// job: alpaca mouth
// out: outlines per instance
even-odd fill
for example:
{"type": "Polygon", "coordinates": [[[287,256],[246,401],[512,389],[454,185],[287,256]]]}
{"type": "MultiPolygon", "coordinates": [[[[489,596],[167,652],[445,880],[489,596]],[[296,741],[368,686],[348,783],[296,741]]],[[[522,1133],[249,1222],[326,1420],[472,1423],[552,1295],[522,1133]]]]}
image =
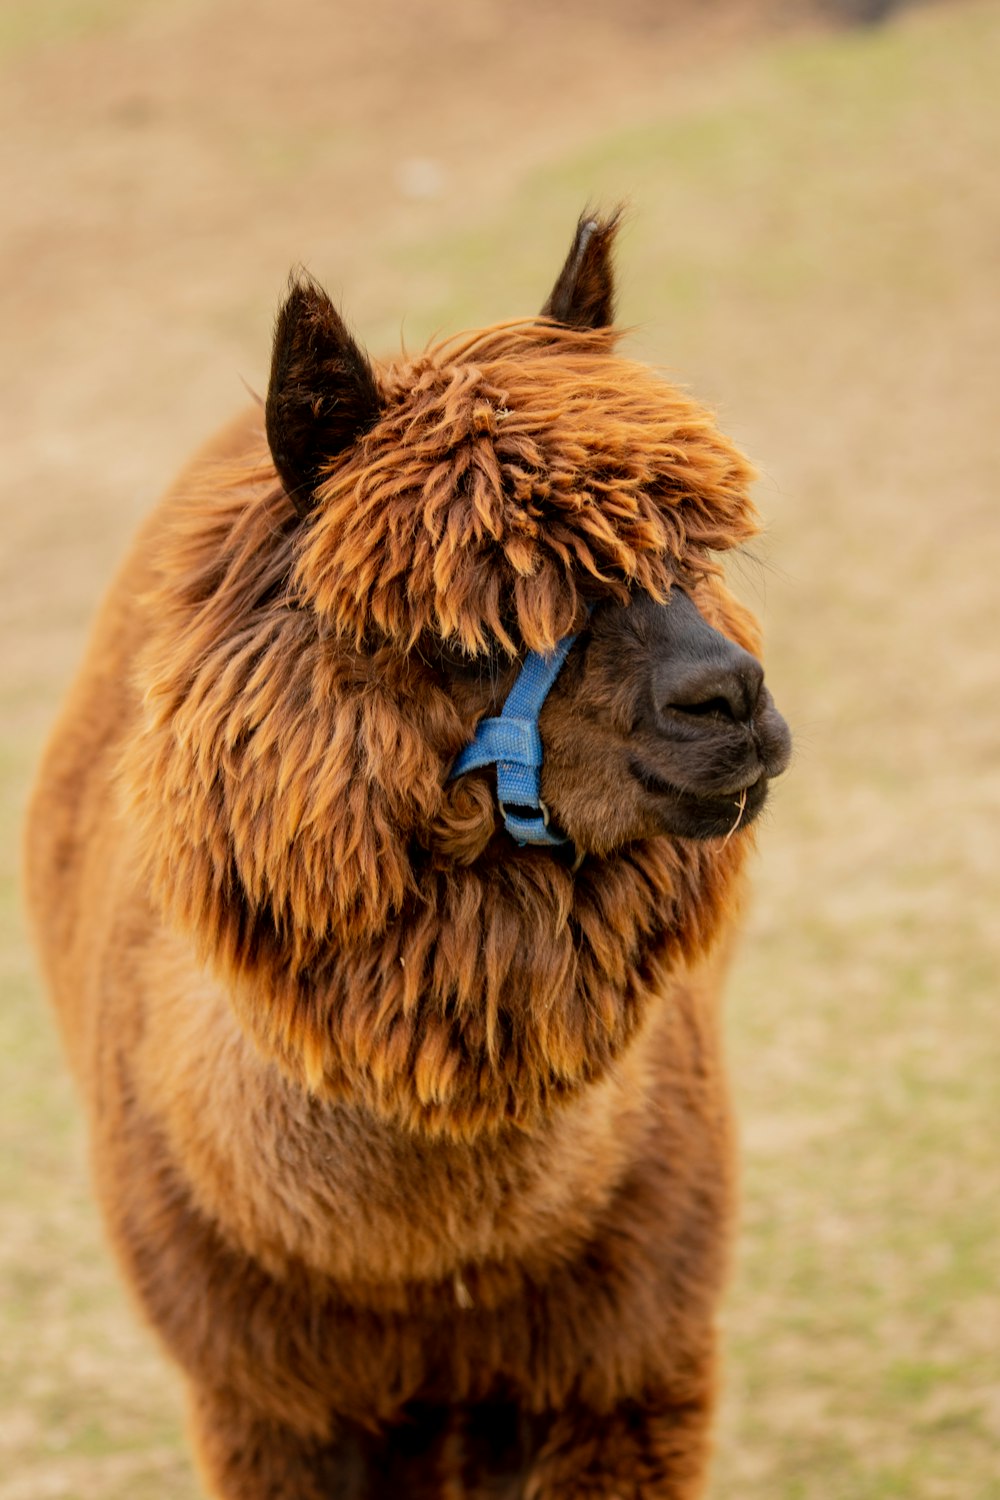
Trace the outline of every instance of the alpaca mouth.
{"type": "Polygon", "coordinates": [[[749,825],[760,813],[767,799],[770,778],[763,769],[743,784],[720,793],[716,788],[706,792],[690,786],[682,787],[663,778],[636,760],[630,760],[629,770],[645,791],[660,804],[657,810],[665,832],[685,837],[704,839],[722,836],[749,825]]]}

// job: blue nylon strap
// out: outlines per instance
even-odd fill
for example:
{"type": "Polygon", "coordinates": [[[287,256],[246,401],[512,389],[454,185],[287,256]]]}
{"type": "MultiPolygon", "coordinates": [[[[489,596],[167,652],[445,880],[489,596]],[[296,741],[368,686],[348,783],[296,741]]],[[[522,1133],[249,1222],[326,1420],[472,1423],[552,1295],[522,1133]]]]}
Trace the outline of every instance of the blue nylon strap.
{"type": "Polygon", "coordinates": [[[459,754],[450,773],[451,778],[496,762],[497,771],[497,795],[507,832],[520,844],[562,845],[568,841],[548,827],[548,814],[540,795],[540,774],[543,755],[537,717],[576,637],[563,637],[551,654],[529,653],[498,717],[480,720],[474,740],[459,754]],[[508,811],[507,804],[520,809],[535,809],[528,817],[508,811]]]}

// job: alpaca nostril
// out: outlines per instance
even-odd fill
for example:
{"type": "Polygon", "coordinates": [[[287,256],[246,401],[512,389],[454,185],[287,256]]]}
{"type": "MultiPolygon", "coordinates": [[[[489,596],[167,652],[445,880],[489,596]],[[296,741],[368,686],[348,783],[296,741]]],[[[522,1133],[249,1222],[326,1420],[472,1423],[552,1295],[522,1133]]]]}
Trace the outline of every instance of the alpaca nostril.
{"type": "Polygon", "coordinates": [[[737,723],[750,722],[763,690],[763,669],[754,657],[734,645],[722,660],[671,662],[659,674],[657,701],[661,713],[672,710],[689,716],[722,719],[737,723]]]}
{"type": "Polygon", "coordinates": [[[735,717],[733,705],[730,698],[722,696],[715,696],[700,702],[685,704],[674,703],[668,706],[691,715],[709,717],[735,717]]]}

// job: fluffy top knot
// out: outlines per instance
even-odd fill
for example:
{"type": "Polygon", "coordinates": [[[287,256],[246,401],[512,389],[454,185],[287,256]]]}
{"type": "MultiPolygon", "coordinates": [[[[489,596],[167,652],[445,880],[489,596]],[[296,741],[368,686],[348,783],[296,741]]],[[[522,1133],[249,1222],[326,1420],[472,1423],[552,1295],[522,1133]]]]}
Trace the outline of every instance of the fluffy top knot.
{"type": "Polygon", "coordinates": [[[379,420],[322,482],[296,567],[296,582],[320,617],[340,636],[359,646],[382,637],[407,650],[427,634],[441,637],[474,656],[499,646],[513,657],[524,649],[547,651],[579,621],[583,600],[626,596],[633,588],[663,598],[678,567],[703,564],[710,552],[738,545],[757,531],[756,515],[747,493],[753,471],[704,408],[648,368],[616,356],[614,330],[573,330],[539,320],[510,323],[443,341],[412,362],[389,364],[378,373],[384,399],[379,420]]]}

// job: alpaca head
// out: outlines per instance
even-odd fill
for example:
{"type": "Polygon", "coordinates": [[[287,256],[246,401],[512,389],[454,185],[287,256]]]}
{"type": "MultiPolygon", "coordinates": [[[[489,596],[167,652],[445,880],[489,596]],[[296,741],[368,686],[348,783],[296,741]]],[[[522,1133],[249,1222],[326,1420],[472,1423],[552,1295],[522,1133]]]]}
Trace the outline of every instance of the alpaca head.
{"type": "MultiPolygon", "coordinates": [[[[416,363],[375,374],[322,289],[305,280],[293,285],[278,319],[267,408],[267,432],[275,466],[308,534],[297,572],[302,589],[338,642],[361,653],[384,648],[427,667],[445,687],[465,727],[481,718],[511,686],[526,651],[545,652],[579,629],[580,636],[546,706],[541,725],[546,799],[577,853],[605,853],[636,839],[664,834],[707,839],[750,824],[763,805],[770,777],[785,769],[790,741],[752,653],[754,629],[723,587],[712,554],[744,539],[753,529],[746,464],[692,401],[613,353],[611,249],[616,222],[584,219],[540,319],[447,343],[416,363]]],[[[486,815],[475,837],[464,816],[465,854],[482,852],[495,829],[486,815]]],[[[465,808],[467,794],[444,792],[465,808]]]]}
{"type": "Polygon", "coordinates": [[[180,501],[159,546],[160,583],[150,602],[143,730],[126,766],[154,890],[247,994],[251,1025],[266,1046],[320,1087],[351,1088],[398,1115],[472,1120],[517,1117],[600,1072],[631,1036],[660,963],[702,950],[717,926],[771,778],[786,765],[790,741],[755,660],[756,626],[727,590],[717,556],[755,533],[749,467],[702,407],[648,369],[619,357],[612,325],[614,221],[583,220],[542,315],[443,342],[414,359],[371,366],[322,289],[304,277],[293,282],[277,322],[266,411],[267,450],[241,469],[207,471],[180,501]],[[451,767],[484,716],[496,714],[529,652],[549,652],[570,634],[577,637],[541,712],[542,796],[568,843],[561,849],[518,848],[505,832],[488,769],[450,779],[451,767]]]}

